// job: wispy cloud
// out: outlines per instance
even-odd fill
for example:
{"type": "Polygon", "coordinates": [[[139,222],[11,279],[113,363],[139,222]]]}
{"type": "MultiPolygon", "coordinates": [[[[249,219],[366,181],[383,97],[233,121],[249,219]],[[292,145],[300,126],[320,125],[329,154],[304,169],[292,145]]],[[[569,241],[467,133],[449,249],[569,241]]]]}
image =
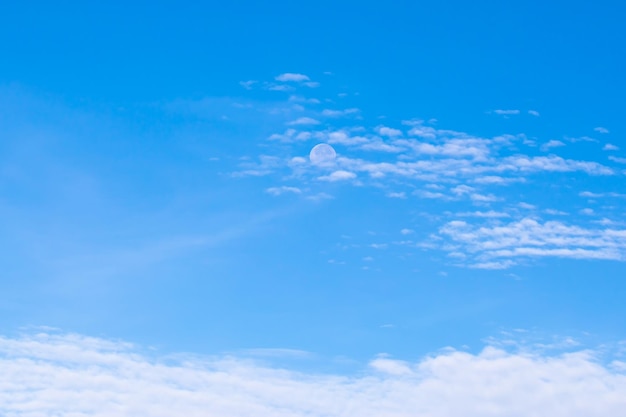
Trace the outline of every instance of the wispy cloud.
{"type": "Polygon", "coordinates": [[[252,89],[253,85],[259,82],[254,80],[250,80],[248,81],[241,81],[239,84],[244,88],[248,90],[252,89]]]}
{"type": "Polygon", "coordinates": [[[292,126],[303,125],[317,125],[321,123],[317,120],[310,117],[301,117],[297,119],[287,123],[287,124],[292,126]]]}
{"type": "Polygon", "coordinates": [[[611,132],[607,129],[603,127],[598,127],[594,128],[594,132],[595,131],[602,134],[607,134],[611,132]]]}
{"type": "Polygon", "coordinates": [[[618,149],[620,148],[615,145],[608,143],[604,145],[602,149],[606,151],[615,151],[620,150],[618,149]]]}
{"type": "Polygon", "coordinates": [[[506,116],[511,115],[516,115],[520,114],[520,110],[514,109],[497,109],[492,112],[498,115],[502,115],[506,116]]]}
{"type": "Polygon", "coordinates": [[[359,113],[359,109],[355,108],[349,108],[348,109],[340,110],[323,109],[322,113],[323,116],[337,118],[357,114],[359,113]]]}

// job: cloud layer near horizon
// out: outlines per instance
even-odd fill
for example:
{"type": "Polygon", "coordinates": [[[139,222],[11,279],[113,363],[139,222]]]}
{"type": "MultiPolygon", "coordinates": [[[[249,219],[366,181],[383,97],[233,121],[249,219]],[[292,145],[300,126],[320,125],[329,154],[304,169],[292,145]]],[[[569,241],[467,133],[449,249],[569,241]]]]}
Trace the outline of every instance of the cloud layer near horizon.
{"type": "Polygon", "coordinates": [[[244,358],[228,357],[202,359],[189,357],[155,359],[141,353],[131,345],[72,334],[40,334],[0,339],[0,414],[7,417],[62,416],[211,416],[217,417],[262,416],[363,416],[451,416],[480,417],[491,416],[518,417],[532,415],[558,417],[621,416],[626,408],[626,363],[615,360],[606,366],[597,361],[595,351],[585,350],[555,355],[527,352],[509,352],[490,344],[477,354],[448,349],[413,363],[391,359],[383,355],[373,359],[365,370],[355,376],[345,376],[299,372],[263,366],[244,358]]]}

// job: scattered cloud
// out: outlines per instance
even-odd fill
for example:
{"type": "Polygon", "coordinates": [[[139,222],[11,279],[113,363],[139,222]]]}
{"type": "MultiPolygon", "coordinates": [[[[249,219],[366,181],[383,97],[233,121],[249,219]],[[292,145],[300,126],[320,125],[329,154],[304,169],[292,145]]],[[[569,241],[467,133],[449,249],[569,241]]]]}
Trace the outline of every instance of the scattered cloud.
{"type": "Polygon", "coordinates": [[[528,114],[533,115],[531,116],[539,117],[540,115],[540,113],[538,111],[534,110],[528,110],[528,114]]]}
{"type": "Polygon", "coordinates": [[[620,148],[612,144],[608,143],[604,145],[602,149],[606,151],[616,151],[620,148]]]}
{"type": "Polygon", "coordinates": [[[609,156],[608,159],[614,162],[616,162],[622,164],[626,164],[626,158],[611,156],[609,156]]]}
{"type": "Polygon", "coordinates": [[[509,261],[508,266],[514,265],[517,259],[541,257],[551,257],[608,260],[626,260],[626,230],[608,229],[591,229],[578,226],[572,226],[556,221],[541,222],[530,217],[502,225],[475,225],[457,220],[449,222],[440,229],[440,234],[450,239],[449,247],[464,253],[477,262],[504,262],[509,261]]]}
{"type": "Polygon", "coordinates": [[[603,127],[598,127],[594,128],[594,132],[595,131],[602,134],[607,134],[611,132],[607,129],[603,127]]]}

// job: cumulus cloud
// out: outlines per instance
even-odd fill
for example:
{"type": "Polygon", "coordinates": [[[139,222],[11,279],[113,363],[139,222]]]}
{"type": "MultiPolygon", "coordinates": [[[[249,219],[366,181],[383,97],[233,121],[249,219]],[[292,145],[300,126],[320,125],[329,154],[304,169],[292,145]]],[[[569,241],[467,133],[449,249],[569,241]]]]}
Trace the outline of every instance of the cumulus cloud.
{"type": "Polygon", "coordinates": [[[384,126],[380,126],[376,128],[377,133],[382,136],[393,137],[402,136],[402,133],[403,134],[401,130],[384,126]]]}
{"type": "Polygon", "coordinates": [[[594,132],[595,131],[602,134],[607,134],[611,132],[607,129],[603,127],[598,127],[594,128],[594,132]]]}
{"type": "Polygon", "coordinates": [[[310,79],[307,75],[296,73],[284,73],[275,77],[276,82],[277,81],[284,82],[302,82],[309,81],[310,79]]]}
{"type": "Polygon", "coordinates": [[[540,115],[540,113],[538,111],[534,110],[528,110],[528,114],[533,115],[531,116],[539,117],[540,115]]]}
{"type": "Polygon", "coordinates": [[[477,353],[449,349],[427,356],[416,362],[403,361],[383,354],[373,358],[363,370],[355,375],[324,374],[281,369],[260,364],[249,359],[231,356],[204,358],[182,356],[166,358],[147,356],[130,344],[74,335],[53,335],[43,333],[15,338],[0,338],[0,414],[9,417],[33,417],[58,415],[92,417],[194,416],[237,417],[249,416],[304,417],[377,417],[381,416],[412,417],[419,415],[434,417],[516,417],[532,415],[548,415],[552,417],[599,417],[623,415],[626,404],[626,386],[625,363],[617,358],[599,361],[600,353],[587,349],[550,354],[537,350],[509,351],[491,343],[477,353]]]}
{"type": "Polygon", "coordinates": [[[620,150],[618,149],[620,148],[615,145],[608,143],[604,145],[602,149],[606,151],[615,151],[620,150]]]}

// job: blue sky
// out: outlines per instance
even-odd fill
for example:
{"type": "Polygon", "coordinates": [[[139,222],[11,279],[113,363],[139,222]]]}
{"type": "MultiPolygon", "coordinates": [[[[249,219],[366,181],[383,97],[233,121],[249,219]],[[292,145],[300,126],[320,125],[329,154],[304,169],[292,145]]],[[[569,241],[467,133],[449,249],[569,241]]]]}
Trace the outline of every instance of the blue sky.
{"type": "MultiPolygon", "coordinates": [[[[623,27],[626,6],[616,2],[396,2],[384,5],[370,2],[258,3],[242,1],[226,5],[165,2],[49,5],[36,2],[4,5],[0,24],[0,158],[0,363],[7,369],[47,378],[47,371],[18,364],[48,360],[61,370],[75,369],[65,352],[82,351],[86,373],[77,373],[75,382],[90,378],[89,364],[122,384],[101,389],[103,396],[118,394],[125,380],[107,358],[119,353],[116,364],[141,358],[156,369],[136,380],[158,385],[160,364],[182,356],[212,358],[210,371],[193,361],[171,366],[163,377],[189,373],[188,388],[199,395],[207,389],[189,381],[213,377],[213,368],[266,383],[279,367],[294,373],[275,377],[296,390],[337,390],[349,397],[362,389],[384,392],[399,376],[424,381],[424,370],[453,387],[468,385],[432,364],[457,362],[459,369],[481,373],[497,363],[511,370],[527,359],[530,381],[559,369],[599,369],[584,381],[615,379],[607,398],[625,398],[624,365],[626,266],[626,126],[623,115],[626,31],[623,27]],[[376,375],[382,385],[371,385],[367,375],[376,375]],[[323,143],[328,153],[310,152],[323,143]]],[[[450,415],[430,403],[402,403],[414,381],[404,380],[393,409],[381,400],[377,415],[400,415],[421,406],[429,416],[450,415]]],[[[345,410],[306,408],[295,396],[294,415],[344,415],[345,410]]],[[[28,415],[24,403],[0,398],[7,415],[28,415]]],[[[566,396],[578,393],[566,372],[552,381],[566,396]]],[[[62,395],[56,409],[44,402],[32,407],[51,413],[72,402],[62,395]]],[[[511,404],[524,404],[517,387],[504,395],[511,404]]],[[[276,393],[267,393],[259,407],[270,413],[276,393]]],[[[245,415],[247,411],[224,406],[216,415],[245,415]]],[[[589,409],[583,415],[607,415],[614,409],[589,409]]],[[[10,389],[39,393],[26,383],[10,389]]]]}

